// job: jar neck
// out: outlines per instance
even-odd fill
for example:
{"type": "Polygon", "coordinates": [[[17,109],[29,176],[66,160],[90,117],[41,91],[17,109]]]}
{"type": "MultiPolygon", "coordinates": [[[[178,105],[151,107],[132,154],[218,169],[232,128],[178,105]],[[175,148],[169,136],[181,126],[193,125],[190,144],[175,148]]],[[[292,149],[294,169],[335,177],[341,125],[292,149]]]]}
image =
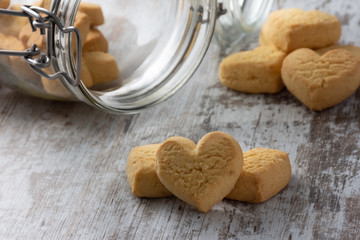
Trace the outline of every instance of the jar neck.
{"type": "Polygon", "coordinates": [[[217,42],[223,51],[228,54],[238,51],[244,47],[246,41],[244,41],[246,37],[253,33],[257,33],[261,26],[265,21],[270,11],[272,6],[273,0],[222,0],[223,6],[227,10],[227,14],[220,16],[216,24],[215,33],[215,38],[217,42]]]}

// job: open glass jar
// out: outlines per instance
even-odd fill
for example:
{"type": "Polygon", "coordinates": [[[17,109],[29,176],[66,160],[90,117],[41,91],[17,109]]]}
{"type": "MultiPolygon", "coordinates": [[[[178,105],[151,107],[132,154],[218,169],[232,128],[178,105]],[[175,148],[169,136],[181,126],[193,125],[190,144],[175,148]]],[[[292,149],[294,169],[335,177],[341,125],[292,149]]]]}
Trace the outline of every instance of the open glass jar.
{"type": "Polygon", "coordinates": [[[38,97],[63,100],[79,100],[106,111],[114,113],[124,113],[135,112],[160,102],[172,95],[189,79],[200,63],[205,54],[213,35],[222,48],[233,49],[240,43],[245,35],[258,30],[270,11],[272,0],[172,0],[152,0],[148,1],[106,0],[101,1],[87,0],[85,4],[79,0],[63,0],[19,1],[13,0],[8,10],[0,10],[0,49],[11,51],[2,51],[0,58],[0,80],[1,84],[38,97]],[[101,6],[100,13],[97,5],[86,4],[92,2],[101,6]]]}

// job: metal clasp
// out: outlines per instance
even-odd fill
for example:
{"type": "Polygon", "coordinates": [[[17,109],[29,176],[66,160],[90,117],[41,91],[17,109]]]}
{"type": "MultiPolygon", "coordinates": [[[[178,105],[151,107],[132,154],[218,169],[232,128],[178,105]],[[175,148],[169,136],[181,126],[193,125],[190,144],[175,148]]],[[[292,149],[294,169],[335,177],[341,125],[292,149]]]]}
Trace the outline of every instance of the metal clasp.
{"type": "Polygon", "coordinates": [[[223,3],[224,2],[218,2],[217,13],[217,18],[221,16],[222,15],[226,14],[227,13],[227,9],[224,8],[223,3]]]}
{"type": "MultiPolygon", "coordinates": [[[[218,5],[216,9],[216,18],[220,18],[219,17],[226,14],[227,13],[227,9],[224,8],[223,4],[224,3],[220,1],[219,0],[218,5]]],[[[203,6],[200,6],[197,11],[198,11],[198,12],[201,17],[201,18],[200,22],[203,23],[208,23],[209,21],[208,17],[207,19],[203,19],[202,17],[203,17],[204,10],[203,6]]]]}
{"type": "Polygon", "coordinates": [[[46,52],[42,52],[35,43],[30,48],[23,51],[18,51],[0,50],[0,55],[10,55],[23,57],[26,62],[28,63],[32,70],[42,76],[52,80],[63,77],[73,86],[77,86],[80,82],[81,76],[81,58],[82,54],[81,41],[81,36],[79,30],[73,26],[68,27],[64,27],[55,14],[56,10],[50,11],[46,9],[34,6],[25,5],[20,7],[22,11],[17,11],[4,9],[0,9],[0,14],[4,14],[28,18],[33,32],[40,28],[40,35],[46,35],[47,39],[46,44],[46,52]],[[47,68],[51,65],[52,61],[55,56],[54,49],[54,33],[55,25],[62,33],[75,33],[76,39],[76,75],[74,80],[68,73],[60,71],[53,74],[48,74],[41,69],[47,68]]]}

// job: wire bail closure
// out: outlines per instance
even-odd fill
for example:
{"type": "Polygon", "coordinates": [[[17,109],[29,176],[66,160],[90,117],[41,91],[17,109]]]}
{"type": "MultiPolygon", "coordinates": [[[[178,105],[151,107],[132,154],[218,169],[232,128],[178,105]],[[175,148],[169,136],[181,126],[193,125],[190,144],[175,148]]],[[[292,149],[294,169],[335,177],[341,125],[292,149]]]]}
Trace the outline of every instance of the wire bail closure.
{"type": "Polygon", "coordinates": [[[65,27],[64,26],[53,12],[43,8],[34,6],[25,5],[20,7],[22,11],[17,11],[4,9],[0,9],[0,14],[12,15],[15,16],[28,18],[33,32],[39,29],[41,35],[46,35],[46,52],[41,51],[35,43],[29,48],[23,51],[0,50],[0,55],[20,56],[28,63],[32,70],[38,74],[51,80],[56,79],[63,76],[69,84],[73,86],[78,86],[81,78],[81,60],[82,52],[80,31],[73,26],[65,27]],[[52,65],[52,61],[55,57],[54,44],[54,35],[55,25],[61,32],[69,34],[75,32],[76,40],[76,68],[75,79],[71,77],[68,73],[61,71],[50,74],[46,73],[41,69],[46,68],[52,65]]]}

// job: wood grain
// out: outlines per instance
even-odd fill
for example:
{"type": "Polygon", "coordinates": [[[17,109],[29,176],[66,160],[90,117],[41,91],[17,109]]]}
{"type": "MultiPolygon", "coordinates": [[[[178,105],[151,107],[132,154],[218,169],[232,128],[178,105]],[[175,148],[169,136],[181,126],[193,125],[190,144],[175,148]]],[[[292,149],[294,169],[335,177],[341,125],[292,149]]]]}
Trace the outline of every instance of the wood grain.
{"type": "MultiPolygon", "coordinates": [[[[360,91],[339,105],[321,112],[312,112],[286,91],[273,95],[262,94],[254,95],[239,93],[228,89],[220,84],[217,76],[218,66],[221,59],[217,46],[213,43],[204,61],[189,83],[169,100],[140,114],[119,116],[106,114],[81,103],[54,102],[30,97],[0,87],[0,239],[352,239],[360,239],[360,95],[360,91]],[[238,140],[244,151],[257,147],[275,148],[288,152],[291,160],[293,177],[289,185],[277,195],[263,204],[247,204],[225,199],[206,214],[202,214],[174,197],[158,199],[143,199],[132,196],[126,179],[125,166],[129,150],[138,145],[160,142],[171,136],[178,135],[197,141],[208,132],[217,130],[227,132],[238,140]]],[[[340,42],[360,44],[360,16],[357,12],[360,7],[359,1],[313,1],[277,0],[274,5],[274,9],[285,7],[302,7],[306,9],[321,9],[334,14],[341,19],[343,26],[343,36],[340,42]]],[[[251,49],[257,42],[251,41],[244,46],[251,49]]]]}

